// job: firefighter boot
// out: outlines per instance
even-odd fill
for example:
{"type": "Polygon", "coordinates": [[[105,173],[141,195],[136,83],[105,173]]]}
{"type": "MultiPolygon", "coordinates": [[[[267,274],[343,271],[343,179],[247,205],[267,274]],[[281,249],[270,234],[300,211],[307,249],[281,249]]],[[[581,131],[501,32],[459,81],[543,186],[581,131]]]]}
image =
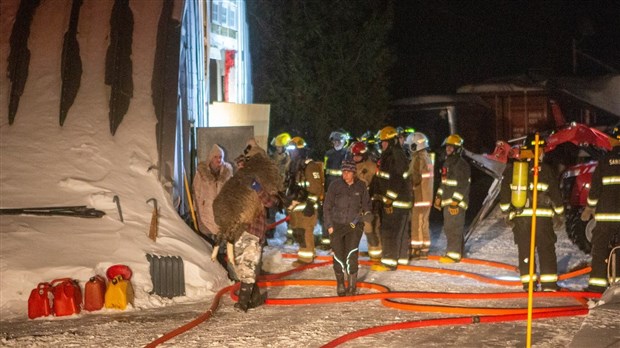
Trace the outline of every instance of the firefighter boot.
{"type": "Polygon", "coordinates": [[[357,291],[357,273],[352,273],[354,274],[350,274],[348,278],[348,284],[347,293],[345,293],[349,296],[353,296],[356,295],[357,291]]]}
{"type": "Polygon", "coordinates": [[[420,260],[427,260],[428,258],[428,250],[420,250],[419,257],[420,260]]]}
{"type": "Polygon", "coordinates": [[[263,294],[261,294],[260,289],[256,283],[254,283],[248,307],[250,309],[258,307],[263,304],[265,303],[267,297],[267,293],[263,294]]]}
{"type": "Polygon", "coordinates": [[[337,288],[337,295],[340,296],[345,296],[347,292],[345,287],[344,274],[342,273],[338,274],[336,274],[337,288]]]}
{"type": "Polygon", "coordinates": [[[240,283],[240,287],[238,297],[238,302],[234,306],[235,309],[245,312],[250,308],[250,302],[253,288],[255,284],[249,283],[240,283]]]}
{"type": "Polygon", "coordinates": [[[420,259],[420,255],[421,249],[417,248],[412,248],[410,254],[410,260],[418,260],[420,259]]]}

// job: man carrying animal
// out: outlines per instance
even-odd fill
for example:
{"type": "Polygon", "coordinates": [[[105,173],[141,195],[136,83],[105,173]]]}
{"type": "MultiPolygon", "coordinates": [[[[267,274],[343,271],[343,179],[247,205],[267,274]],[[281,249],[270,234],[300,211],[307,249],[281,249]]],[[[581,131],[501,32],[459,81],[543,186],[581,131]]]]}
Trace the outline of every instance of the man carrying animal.
{"type": "Polygon", "coordinates": [[[277,167],[269,158],[264,150],[252,139],[244,151],[245,163],[224,186],[215,200],[213,205],[216,221],[220,227],[220,236],[234,245],[234,263],[235,271],[240,282],[239,298],[234,307],[244,312],[265,302],[256,283],[256,278],[260,271],[260,264],[262,253],[262,247],[265,241],[266,215],[265,209],[276,204],[279,199],[278,191],[282,185],[282,180],[277,167]]]}

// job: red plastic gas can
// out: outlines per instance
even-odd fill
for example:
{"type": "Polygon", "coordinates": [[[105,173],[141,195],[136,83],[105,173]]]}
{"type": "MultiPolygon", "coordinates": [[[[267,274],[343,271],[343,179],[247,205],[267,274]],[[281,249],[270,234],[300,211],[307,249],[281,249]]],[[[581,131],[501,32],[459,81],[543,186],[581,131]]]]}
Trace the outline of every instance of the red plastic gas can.
{"type": "Polygon", "coordinates": [[[52,281],[54,299],[53,308],[54,314],[57,316],[65,316],[80,313],[82,302],[82,294],[81,289],[77,281],[69,278],[63,278],[59,279],[56,279],[52,281]]]}
{"type": "Polygon", "coordinates": [[[90,311],[100,310],[104,305],[105,302],[106,284],[105,278],[99,275],[95,275],[85,284],[84,303],[84,309],[90,311]]]}
{"type": "Polygon", "coordinates": [[[44,316],[49,316],[51,313],[50,297],[51,297],[50,289],[51,285],[45,282],[41,282],[43,283],[39,283],[37,287],[31,291],[28,302],[28,317],[31,319],[44,316]]]}

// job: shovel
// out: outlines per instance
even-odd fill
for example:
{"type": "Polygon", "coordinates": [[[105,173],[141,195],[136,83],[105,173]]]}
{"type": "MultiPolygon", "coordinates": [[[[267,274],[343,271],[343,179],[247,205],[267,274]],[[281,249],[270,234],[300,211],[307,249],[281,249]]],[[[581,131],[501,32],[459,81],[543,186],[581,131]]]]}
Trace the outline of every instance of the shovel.
{"type": "Polygon", "coordinates": [[[147,204],[152,201],[153,201],[154,207],[152,214],[151,222],[149,232],[149,238],[155,242],[156,242],[158,231],[158,210],[157,201],[154,197],[146,201],[147,204]]]}

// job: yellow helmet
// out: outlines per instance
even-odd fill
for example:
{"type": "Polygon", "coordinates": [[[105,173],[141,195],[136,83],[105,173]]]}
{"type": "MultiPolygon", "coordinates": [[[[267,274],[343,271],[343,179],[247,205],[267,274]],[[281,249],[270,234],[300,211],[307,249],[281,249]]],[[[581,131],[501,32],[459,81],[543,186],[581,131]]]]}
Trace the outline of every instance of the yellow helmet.
{"type": "Polygon", "coordinates": [[[379,131],[379,137],[381,141],[386,141],[394,138],[398,136],[398,132],[395,128],[390,126],[386,126],[379,131]]]}
{"type": "Polygon", "coordinates": [[[462,137],[457,134],[452,134],[447,137],[442,144],[442,146],[449,145],[460,147],[463,145],[464,141],[462,137]]]}
{"type": "Polygon", "coordinates": [[[304,139],[298,136],[296,136],[291,139],[288,144],[288,147],[300,149],[306,147],[306,143],[304,139]]]}
{"type": "Polygon", "coordinates": [[[281,133],[272,139],[271,144],[272,146],[279,147],[286,147],[291,140],[291,138],[290,134],[286,133],[281,133]]]}

